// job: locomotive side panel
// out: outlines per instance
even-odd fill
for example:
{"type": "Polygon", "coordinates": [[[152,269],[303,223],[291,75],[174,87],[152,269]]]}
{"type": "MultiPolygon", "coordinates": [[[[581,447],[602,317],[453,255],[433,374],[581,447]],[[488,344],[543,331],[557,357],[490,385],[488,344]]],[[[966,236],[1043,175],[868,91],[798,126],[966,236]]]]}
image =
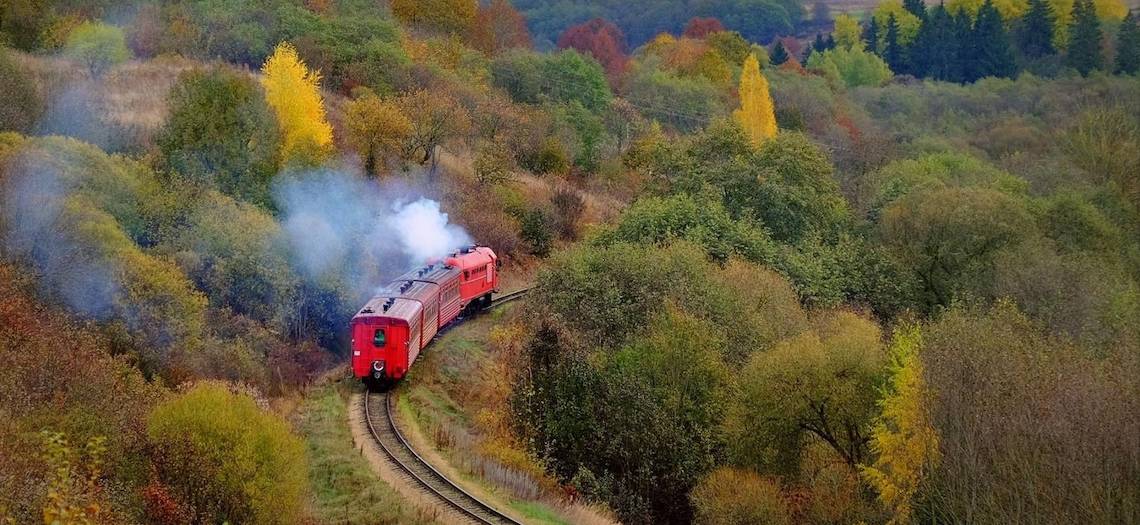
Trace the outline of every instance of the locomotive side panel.
{"type": "Polygon", "coordinates": [[[477,299],[490,294],[498,288],[497,258],[492,250],[486,247],[472,247],[456,253],[446,260],[448,265],[455,267],[461,271],[459,288],[462,304],[465,305],[477,299]]]}

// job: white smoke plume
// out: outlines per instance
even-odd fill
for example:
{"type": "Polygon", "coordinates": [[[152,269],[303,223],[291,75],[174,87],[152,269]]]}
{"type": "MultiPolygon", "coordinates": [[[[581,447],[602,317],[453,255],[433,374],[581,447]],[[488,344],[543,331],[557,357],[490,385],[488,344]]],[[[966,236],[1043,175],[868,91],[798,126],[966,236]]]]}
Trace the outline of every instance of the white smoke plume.
{"type": "Polygon", "coordinates": [[[276,201],[282,212],[282,227],[295,264],[301,272],[315,280],[338,276],[362,296],[370,292],[385,279],[392,277],[434,258],[442,257],[460,247],[471,243],[472,239],[461,227],[450,222],[437,201],[423,196],[421,192],[398,183],[381,183],[333,170],[319,170],[296,175],[283,175],[275,190],[276,201]]]}
{"type": "Polygon", "coordinates": [[[402,250],[415,261],[425,261],[443,256],[461,246],[471,244],[471,238],[462,228],[448,222],[448,214],[441,212],[439,202],[422,197],[410,203],[394,202],[391,208],[393,214],[384,221],[386,229],[395,233],[399,240],[402,250]]]}

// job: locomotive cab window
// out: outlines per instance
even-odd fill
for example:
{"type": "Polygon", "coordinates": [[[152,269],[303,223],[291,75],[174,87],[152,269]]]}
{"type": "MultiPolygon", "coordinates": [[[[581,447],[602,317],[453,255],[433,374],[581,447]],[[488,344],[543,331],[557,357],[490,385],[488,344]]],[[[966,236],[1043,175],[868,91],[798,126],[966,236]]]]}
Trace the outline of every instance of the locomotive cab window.
{"type": "Polygon", "coordinates": [[[386,342],[386,334],[384,329],[376,329],[374,335],[373,343],[375,347],[381,347],[385,346],[386,342]]]}

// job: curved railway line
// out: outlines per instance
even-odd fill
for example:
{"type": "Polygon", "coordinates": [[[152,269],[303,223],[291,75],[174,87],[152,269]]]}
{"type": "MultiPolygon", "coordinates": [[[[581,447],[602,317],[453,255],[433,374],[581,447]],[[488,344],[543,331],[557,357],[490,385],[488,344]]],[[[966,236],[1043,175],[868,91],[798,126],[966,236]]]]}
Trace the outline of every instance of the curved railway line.
{"type": "MultiPolygon", "coordinates": [[[[362,407],[365,423],[373,439],[406,480],[420,491],[443,506],[455,510],[472,523],[522,525],[520,522],[498,511],[493,507],[463,489],[449,479],[417,453],[404,437],[397,426],[392,414],[392,400],[389,392],[380,393],[364,392],[362,407]],[[382,405],[376,413],[377,405],[382,405]]],[[[524,289],[497,297],[487,309],[495,308],[521,297],[530,289],[524,289]]]]}

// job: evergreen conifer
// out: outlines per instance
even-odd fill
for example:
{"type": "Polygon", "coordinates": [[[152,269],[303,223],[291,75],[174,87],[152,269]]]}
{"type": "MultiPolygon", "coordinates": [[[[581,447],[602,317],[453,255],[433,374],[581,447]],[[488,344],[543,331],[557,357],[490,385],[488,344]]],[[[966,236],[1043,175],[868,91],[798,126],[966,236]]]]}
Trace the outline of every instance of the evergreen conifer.
{"type": "Polygon", "coordinates": [[[769,60],[772,65],[781,65],[789,59],[789,55],[786,50],[781,40],[778,39],[770,55],[769,60]]]}
{"type": "Polygon", "coordinates": [[[972,34],[970,45],[969,61],[965,63],[969,69],[965,77],[966,82],[988,77],[1011,77],[1015,75],[1017,67],[1009,36],[1000,13],[991,0],[987,0],[979,10],[972,34]]]}
{"type": "Polygon", "coordinates": [[[863,38],[867,45],[867,50],[875,54],[879,54],[879,27],[875,18],[871,16],[864,33],[863,38]]]}
{"type": "Polygon", "coordinates": [[[1069,45],[1065,63],[1079,72],[1082,76],[1086,76],[1092,71],[1103,67],[1103,54],[1102,45],[1103,35],[1098,17],[1092,0],[1078,0],[1074,3],[1072,21],[1069,30],[1069,45]]]}
{"type": "Polygon", "coordinates": [[[1055,23],[1055,16],[1049,3],[1045,0],[1029,0],[1028,11],[1021,20],[1017,30],[1016,37],[1018,47],[1023,56],[1030,59],[1039,58],[1043,56],[1054,54],[1056,50],[1053,44],[1053,30],[1055,23]]]}
{"type": "Polygon", "coordinates": [[[1115,73],[1120,74],[1135,74],[1140,72],[1140,25],[1135,14],[1131,10],[1122,22],[1118,33],[1115,66],[1115,73]]]}

